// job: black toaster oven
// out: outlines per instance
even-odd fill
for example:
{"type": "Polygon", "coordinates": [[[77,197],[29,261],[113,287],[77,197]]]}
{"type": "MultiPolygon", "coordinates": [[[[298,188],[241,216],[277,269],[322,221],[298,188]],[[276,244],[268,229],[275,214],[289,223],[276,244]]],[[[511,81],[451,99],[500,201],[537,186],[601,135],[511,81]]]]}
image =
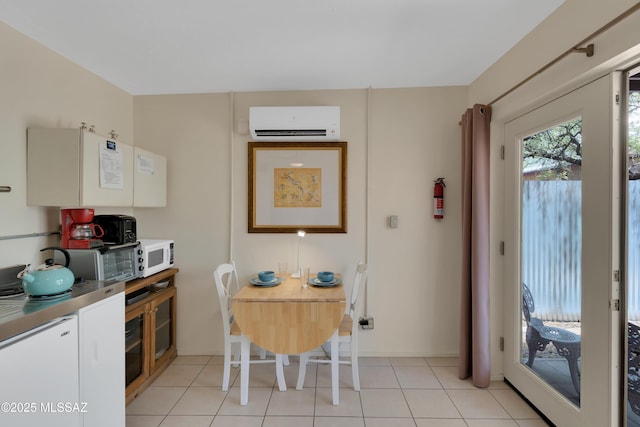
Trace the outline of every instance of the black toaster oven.
{"type": "Polygon", "coordinates": [[[131,243],[135,243],[137,240],[136,227],[136,219],[132,216],[117,214],[111,214],[107,215],[95,215],[93,222],[98,225],[104,230],[104,234],[100,239],[107,245],[121,245],[131,243]]]}

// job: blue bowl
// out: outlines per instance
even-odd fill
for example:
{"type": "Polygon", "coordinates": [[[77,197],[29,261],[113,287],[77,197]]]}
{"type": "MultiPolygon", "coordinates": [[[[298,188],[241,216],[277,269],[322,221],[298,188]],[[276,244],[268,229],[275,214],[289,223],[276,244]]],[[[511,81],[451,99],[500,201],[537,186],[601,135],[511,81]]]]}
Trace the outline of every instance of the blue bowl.
{"type": "Polygon", "coordinates": [[[333,279],[334,281],[334,274],[333,272],[325,271],[320,271],[319,273],[318,271],[317,278],[322,282],[331,282],[333,279]]]}
{"type": "Polygon", "coordinates": [[[272,281],[275,277],[275,275],[274,271],[261,271],[258,273],[258,277],[261,282],[268,282],[272,281]]]}

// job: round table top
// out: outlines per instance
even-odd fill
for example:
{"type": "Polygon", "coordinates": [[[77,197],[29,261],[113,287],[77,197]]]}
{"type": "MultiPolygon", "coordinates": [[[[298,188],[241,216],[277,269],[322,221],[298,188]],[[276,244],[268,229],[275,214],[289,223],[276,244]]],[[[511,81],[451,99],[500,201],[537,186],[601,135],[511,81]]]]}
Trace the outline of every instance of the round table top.
{"type": "Polygon", "coordinates": [[[244,287],[233,297],[232,306],[235,321],[249,340],[265,350],[281,354],[300,354],[318,347],[328,340],[340,325],[344,316],[346,303],[344,288],[341,284],[334,287],[301,287],[299,279],[289,278],[284,279],[278,286],[264,287],[250,285],[244,287]]]}

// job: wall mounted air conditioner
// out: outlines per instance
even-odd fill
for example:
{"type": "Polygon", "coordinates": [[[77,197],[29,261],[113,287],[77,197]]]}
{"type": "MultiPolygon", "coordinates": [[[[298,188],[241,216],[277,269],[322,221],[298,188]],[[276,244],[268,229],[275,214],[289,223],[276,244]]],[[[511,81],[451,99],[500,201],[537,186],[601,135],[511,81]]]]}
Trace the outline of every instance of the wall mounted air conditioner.
{"type": "Polygon", "coordinates": [[[340,141],[340,107],[336,106],[270,106],[268,107],[250,107],[249,116],[249,124],[251,136],[254,141],[340,141]]]}

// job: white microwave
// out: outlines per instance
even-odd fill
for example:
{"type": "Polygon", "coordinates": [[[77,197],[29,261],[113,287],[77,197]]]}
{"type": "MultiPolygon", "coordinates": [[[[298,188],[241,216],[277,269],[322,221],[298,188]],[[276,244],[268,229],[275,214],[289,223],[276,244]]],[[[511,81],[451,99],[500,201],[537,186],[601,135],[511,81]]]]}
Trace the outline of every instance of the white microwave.
{"type": "Polygon", "coordinates": [[[138,254],[140,255],[139,262],[141,272],[140,277],[147,277],[167,269],[173,267],[174,263],[174,240],[150,239],[140,239],[139,242],[138,254]]]}

